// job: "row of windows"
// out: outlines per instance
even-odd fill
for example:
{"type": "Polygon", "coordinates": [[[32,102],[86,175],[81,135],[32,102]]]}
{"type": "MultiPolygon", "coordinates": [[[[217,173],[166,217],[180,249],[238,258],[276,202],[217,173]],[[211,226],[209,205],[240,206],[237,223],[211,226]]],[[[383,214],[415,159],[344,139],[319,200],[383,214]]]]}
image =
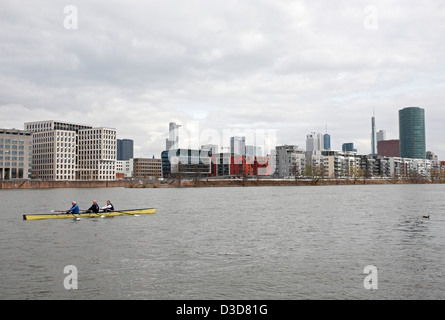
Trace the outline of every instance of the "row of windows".
{"type": "Polygon", "coordinates": [[[6,145],[0,144],[0,149],[11,149],[15,150],[19,149],[20,150],[24,150],[25,148],[25,146],[23,145],[6,145]]]}
{"type": "Polygon", "coordinates": [[[40,122],[42,123],[27,124],[26,127],[27,130],[33,130],[48,129],[52,129],[52,123],[50,122],[40,122]]]}
{"type": "Polygon", "coordinates": [[[22,162],[6,162],[0,161],[0,167],[25,167],[25,164],[22,162]]]}
{"type": "Polygon", "coordinates": [[[75,137],[76,135],[76,133],[75,132],[67,131],[69,132],[65,131],[56,131],[56,135],[59,137],[75,137]]]}
{"type": "MultiPolygon", "coordinates": [[[[0,149],[0,155],[4,155],[2,154],[9,155],[23,155],[26,153],[23,151],[16,151],[4,150],[0,149]]],[[[30,155],[33,153],[29,152],[28,155],[30,155]]]]}
{"type": "Polygon", "coordinates": [[[24,157],[18,157],[12,156],[14,157],[7,156],[3,157],[5,156],[0,156],[0,161],[4,160],[7,161],[12,161],[10,160],[15,161],[24,161],[24,157]]]}
{"type": "Polygon", "coordinates": [[[25,140],[9,139],[0,138],[0,144],[4,144],[2,143],[9,144],[18,144],[23,145],[25,144],[25,140]]]}

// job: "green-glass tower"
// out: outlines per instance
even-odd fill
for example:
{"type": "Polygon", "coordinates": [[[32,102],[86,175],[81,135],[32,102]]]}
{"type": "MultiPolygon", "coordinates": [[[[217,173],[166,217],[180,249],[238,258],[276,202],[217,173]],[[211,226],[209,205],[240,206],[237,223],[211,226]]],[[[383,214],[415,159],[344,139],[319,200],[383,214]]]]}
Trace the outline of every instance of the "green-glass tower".
{"type": "Polygon", "coordinates": [[[425,121],[425,114],[424,109],[417,107],[407,107],[399,111],[399,128],[400,150],[400,156],[403,158],[409,158],[424,159],[426,155],[425,121]]]}

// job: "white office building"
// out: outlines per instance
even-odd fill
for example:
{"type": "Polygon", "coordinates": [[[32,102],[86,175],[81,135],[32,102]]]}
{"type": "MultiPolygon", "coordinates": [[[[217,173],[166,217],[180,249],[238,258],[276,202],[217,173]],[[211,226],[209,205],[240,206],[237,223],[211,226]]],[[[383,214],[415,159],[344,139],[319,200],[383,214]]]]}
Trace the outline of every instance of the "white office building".
{"type": "Polygon", "coordinates": [[[19,179],[28,179],[31,175],[32,153],[32,137],[31,132],[14,129],[0,129],[0,180],[19,179]]]}
{"type": "Polygon", "coordinates": [[[97,180],[104,181],[116,179],[116,150],[117,148],[116,129],[104,128],[94,128],[90,126],[70,123],[52,120],[45,121],[29,122],[25,123],[25,129],[32,132],[33,147],[32,164],[32,176],[39,179],[61,181],[88,180],[97,180]]]}
{"type": "Polygon", "coordinates": [[[116,129],[106,128],[92,128],[88,129],[79,130],[78,157],[78,180],[96,180],[101,181],[116,180],[116,166],[117,146],[116,129]]]}

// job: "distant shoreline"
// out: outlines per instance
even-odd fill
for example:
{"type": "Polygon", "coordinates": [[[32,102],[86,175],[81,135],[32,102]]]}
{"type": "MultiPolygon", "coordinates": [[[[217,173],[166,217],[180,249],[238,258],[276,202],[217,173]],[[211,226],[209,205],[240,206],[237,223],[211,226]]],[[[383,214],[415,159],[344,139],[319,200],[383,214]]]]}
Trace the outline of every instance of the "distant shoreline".
{"type": "Polygon", "coordinates": [[[408,179],[321,179],[317,180],[311,179],[300,179],[296,180],[292,179],[223,179],[219,180],[215,179],[203,179],[199,180],[184,180],[179,184],[179,180],[161,181],[128,181],[124,180],[108,181],[44,181],[34,180],[12,181],[0,181],[0,190],[37,189],[70,188],[113,188],[117,187],[132,188],[183,188],[206,187],[236,187],[271,186],[316,186],[339,185],[378,185],[401,184],[441,184],[445,183],[443,179],[434,181],[423,179],[416,180],[408,179]]]}

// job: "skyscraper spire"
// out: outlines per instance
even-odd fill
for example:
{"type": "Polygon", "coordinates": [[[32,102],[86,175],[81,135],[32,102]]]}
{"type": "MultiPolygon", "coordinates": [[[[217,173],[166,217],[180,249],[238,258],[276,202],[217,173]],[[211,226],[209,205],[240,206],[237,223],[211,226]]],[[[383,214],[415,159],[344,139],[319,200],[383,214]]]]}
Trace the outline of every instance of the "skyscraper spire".
{"type": "Polygon", "coordinates": [[[372,124],[371,141],[371,154],[377,154],[376,145],[376,135],[375,118],[375,107],[373,110],[373,114],[371,124],[372,124]]]}

